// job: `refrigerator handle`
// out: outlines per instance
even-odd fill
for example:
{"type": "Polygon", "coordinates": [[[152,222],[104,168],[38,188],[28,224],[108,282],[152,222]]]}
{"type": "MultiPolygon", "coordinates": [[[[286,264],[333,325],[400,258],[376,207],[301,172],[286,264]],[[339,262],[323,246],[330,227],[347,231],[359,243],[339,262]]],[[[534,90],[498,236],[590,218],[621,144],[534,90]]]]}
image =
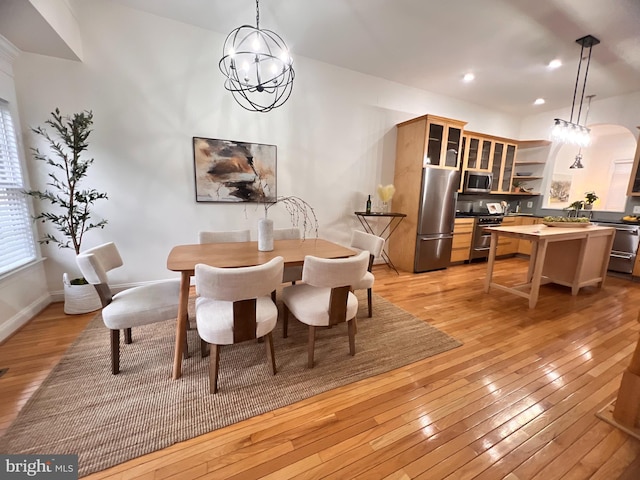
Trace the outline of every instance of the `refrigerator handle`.
{"type": "Polygon", "coordinates": [[[454,235],[450,234],[443,234],[436,237],[420,237],[420,241],[431,241],[435,240],[452,239],[454,235]]]}

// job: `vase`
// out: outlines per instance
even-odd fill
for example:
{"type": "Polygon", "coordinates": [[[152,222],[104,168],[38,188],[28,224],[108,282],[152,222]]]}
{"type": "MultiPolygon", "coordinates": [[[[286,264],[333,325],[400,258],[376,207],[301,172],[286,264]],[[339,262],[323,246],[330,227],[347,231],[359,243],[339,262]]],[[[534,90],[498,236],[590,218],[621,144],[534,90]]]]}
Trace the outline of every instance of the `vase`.
{"type": "Polygon", "coordinates": [[[592,210],[593,206],[592,204],[584,204],[584,210],[592,210]]]}
{"type": "Polygon", "coordinates": [[[383,200],[381,209],[382,213],[388,213],[389,211],[389,205],[387,201],[384,201],[383,200]]]}
{"type": "Polygon", "coordinates": [[[267,218],[261,218],[258,222],[258,251],[272,251],[274,248],[273,221],[267,218]]]}

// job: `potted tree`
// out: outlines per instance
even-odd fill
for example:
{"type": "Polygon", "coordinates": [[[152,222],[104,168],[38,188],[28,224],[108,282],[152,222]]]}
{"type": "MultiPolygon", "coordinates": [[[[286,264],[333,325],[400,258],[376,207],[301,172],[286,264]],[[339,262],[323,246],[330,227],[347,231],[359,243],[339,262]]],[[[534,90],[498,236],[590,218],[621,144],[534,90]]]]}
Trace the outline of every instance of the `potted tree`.
{"type": "MultiPolygon", "coordinates": [[[[60,235],[45,233],[38,243],[43,244],[55,244],[60,248],[72,248],[76,255],[80,253],[82,241],[86,232],[98,228],[103,228],[107,224],[107,220],[92,221],[90,209],[97,200],[108,198],[106,194],[93,189],[82,189],[79,184],[87,174],[87,170],[95,159],[82,157],[88,146],[88,140],[93,122],[93,115],[91,111],[85,111],[68,116],[62,115],[57,107],[45,124],[52,130],[52,134],[42,126],[30,129],[37,135],[45,139],[52,154],[43,153],[37,148],[31,148],[35,159],[43,162],[50,167],[46,190],[25,190],[24,193],[40,200],[38,207],[42,210],[34,216],[34,220],[52,224],[60,235]],[[42,209],[43,204],[48,204],[52,209],[42,209]]],[[[83,278],[70,279],[66,272],[63,277],[65,300],[64,312],[70,314],[87,313],[101,308],[100,300],[94,288],[83,278]]]]}

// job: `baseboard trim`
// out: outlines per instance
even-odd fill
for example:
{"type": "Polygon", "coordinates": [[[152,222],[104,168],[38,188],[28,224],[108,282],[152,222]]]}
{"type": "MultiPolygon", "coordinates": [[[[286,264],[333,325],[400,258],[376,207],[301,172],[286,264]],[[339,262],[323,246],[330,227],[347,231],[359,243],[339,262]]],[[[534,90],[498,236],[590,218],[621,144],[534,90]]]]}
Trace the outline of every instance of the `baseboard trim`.
{"type": "Polygon", "coordinates": [[[0,343],[2,343],[49,305],[53,301],[51,296],[47,293],[42,296],[37,300],[23,309],[7,321],[2,323],[0,326],[0,343]]]}

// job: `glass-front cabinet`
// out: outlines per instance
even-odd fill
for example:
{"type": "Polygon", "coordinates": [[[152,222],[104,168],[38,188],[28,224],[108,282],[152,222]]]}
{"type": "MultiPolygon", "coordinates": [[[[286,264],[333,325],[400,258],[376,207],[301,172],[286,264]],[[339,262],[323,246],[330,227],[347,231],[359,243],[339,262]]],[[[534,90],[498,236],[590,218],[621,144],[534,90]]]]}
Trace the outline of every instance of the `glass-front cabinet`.
{"type": "Polygon", "coordinates": [[[516,152],[516,145],[506,144],[506,151],[504,161],[504,165],[501,177],[500,192],[509,192],[511,191],[514,163],[516,152]]]}
{"type": "Polygon", "coordinates": [[[512,179],[517,148],[515,144],[508,143],[495,140],[493,149],[492,168],[493,177],[492,188],[492,193],[507,193],[512,191],[512,179]]]}
{"type": "Polygon", "coordinates": [[[459,169],[461,156],[460,156],[463,127],[467,123],[455,120],[427,115],[427,132],[426,139],[424,165],[430,165],[456,169],[459,169]]]}
{"type": "Polygon", "coordinates": [[[492,142],[489,140],[483,139],[482,144],[480,156],[480,162],[479,169],[487,171],[489,170],[491,154],[492,142]]]}
{"type": "Polygon", "coordinates": [[[492,148],[492,141],[476,136],[464,134],[463,136],[462,159],[463,170],[475,170],[490,171],[492,148]]]}
{"type": "Polygon", "coordinates": [[[499,187],[501,184],[501,173],[503,165],[504,153],[504,143],[496,142],[494,144],[492,160],[492,169],[491,169],[493,176],[491,191],[495,192],[499,191],[499,187]]]}

